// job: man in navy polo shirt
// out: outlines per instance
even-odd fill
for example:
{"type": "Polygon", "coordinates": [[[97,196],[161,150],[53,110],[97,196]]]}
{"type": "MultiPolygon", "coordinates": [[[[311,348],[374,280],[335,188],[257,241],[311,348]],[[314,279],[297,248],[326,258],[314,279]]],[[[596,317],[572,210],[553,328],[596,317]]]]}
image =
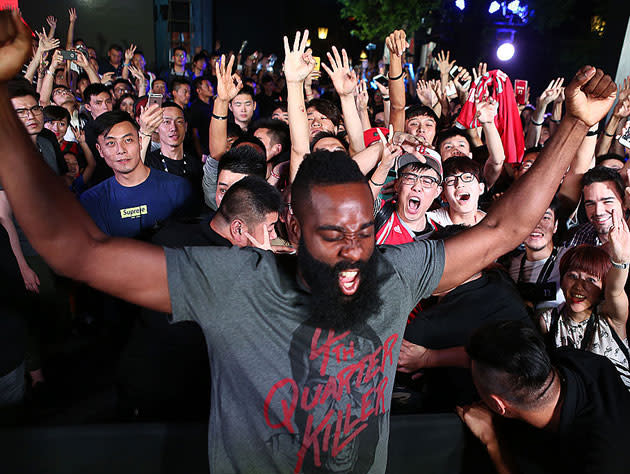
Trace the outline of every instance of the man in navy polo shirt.
{"type": "Polygon", "coordinates": [[[112,177],[84,193],[81,197],[81,203],[101,230],[110,236],[136,237],[153,227],[157,222],[165,219],[176,213],[185,213],[191,205],[192,190],[188,181],[184,178],[145,166],[141,160],[137,125],[127,113],[118,111],[104,113],[96,119],[94,125],[97,136],[96,147],[114,173],[112,177]]]}

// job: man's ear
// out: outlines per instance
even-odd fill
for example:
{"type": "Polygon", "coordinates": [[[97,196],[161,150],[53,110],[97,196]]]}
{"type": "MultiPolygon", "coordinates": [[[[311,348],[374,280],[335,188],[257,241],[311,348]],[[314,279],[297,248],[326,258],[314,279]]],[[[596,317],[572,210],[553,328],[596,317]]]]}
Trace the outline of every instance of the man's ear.
{"type": "Polygon", "coordinates": [[[247,229],[245,225],[239,218],[232,220],[229,227],[230,231],[231,239],[232,243],[240,247],[243,247],[249,245],[249,241],[246,236],[247,229]]]}
{"type": "Polygon", "coordinates": [[[554,226],[553,233],[554,235],[557,231],[558,227],[558,220],[556,220],[554,226]]]}
{"type": "Polygon", "coordinates": [[[438,198],[443,191],[443,187],[441,186],[437,186],[436,189],[434,197],[434,200],[438,198]]]}
{"type": "Polygon", "coordinates": [[[257,103],[255,100],[253,103],[254,111],[257,109],[257,103]]]}
{"type": "Polygon", "coordinates": [[[485,183],[481,182],[479,182],[479,193],[480,195],[484,193],[485,189],[485,183]]]}
{"type": "Polygon", "coordinates": [[[496,395],[491,394],[489,398],[491,404],[490,409],[502,416],[506,416],[506,412],[508,411],[508,407],[505,401],[500,397],[496,395]]]}
{"type": "Polygon", "coordinates": [[[85,104],[86,111],[87,109],[90,112],[92,112],[92,108],[89,102],[85,104]]]}
{"type": "Polygon", "coordinates": [[[228,106],[229,110],[233,112],[232,106],[232,102],[230,101],[228,104],[228,106]]]}
{"type": "Polygon", "coordinates": [[[101,157],[103,156],[100,144],[99,145],[98,140],[95,145],[96,145],[96,148],[98,152],[101,157]]]}
{"type": "Polygon", "coordinates": [[[274,157],[282,152],[282,145],[280,144],[276,144],[272,146],[271,150],[273,154],[274,157]]]}

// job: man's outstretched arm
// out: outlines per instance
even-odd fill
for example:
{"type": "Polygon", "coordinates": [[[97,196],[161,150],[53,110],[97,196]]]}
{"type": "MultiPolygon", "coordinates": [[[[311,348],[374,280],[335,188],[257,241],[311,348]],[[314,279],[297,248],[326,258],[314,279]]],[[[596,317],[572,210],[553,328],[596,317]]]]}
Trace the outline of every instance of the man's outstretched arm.
{"type": "Polygon", "coordinates": [[[565,90],[567,113],[555,133],[545,146],[532,168],[505,193],[491,208],[484,220],[472,228],[445,241],[445,265],[443,275],[436,291],[445,291],[458,285],[522,242],[544,213],[552,199],[566,170],[590,127],[603,118],[613,104],[616,94],[616,87],[613,81],[600,70],[585,65],[565,90]]]}
{"type": "Polygon", "coordinates": [[[44,163],[15,113],[8,96],[6,83],[17,73],[28,58],[31,42],[30,30],[22,21],[17,12],[1,11],[0,19],[0,141],[12,144],[7,147],[0,160],[0,180],[6,192],[15,216],[34,247],[55,271],[128,301],[163,312],[170,312],[171,308],[166,273],[166,261],[163,250],[159,247],[128,239],[109,238],[100,231],[71,193],[44,163]]]}

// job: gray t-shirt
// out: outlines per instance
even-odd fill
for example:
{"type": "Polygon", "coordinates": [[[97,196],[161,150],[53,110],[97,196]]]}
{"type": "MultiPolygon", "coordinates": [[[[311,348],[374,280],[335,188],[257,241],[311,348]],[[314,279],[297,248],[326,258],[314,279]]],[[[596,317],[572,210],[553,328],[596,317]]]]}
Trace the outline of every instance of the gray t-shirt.
{"type": "Polygon", "coordinates": [[[295,258],[254,249],[200,247],[181,249],[165,249],[174,322],[192,319],[200,325],[206,338],[211,366],[212,398],[209,428],[209,472],[222,473],[321,472],[382,473],[386,470],[390,403],[398,356],[407,317],[419,300],[431,294],[438,285],[444,266],[444,249],[442,241],[420,241],[398,246],[387,246],[376,249],[376,271],[382,303],[377,314],[370,315],[365,325],[340,333],[320,329],[308,324],[307,292],[296,280],[295,258]]]}

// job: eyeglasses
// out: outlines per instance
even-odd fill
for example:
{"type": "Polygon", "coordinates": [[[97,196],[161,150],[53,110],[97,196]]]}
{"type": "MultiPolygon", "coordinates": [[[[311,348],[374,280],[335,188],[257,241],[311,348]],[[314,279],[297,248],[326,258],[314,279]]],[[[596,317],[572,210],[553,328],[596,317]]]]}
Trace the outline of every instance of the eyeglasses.
{"type": "Polygon", "coordinates": [[[16,114],[21,118],[25,118],[30,114],[34,116],[43,114],[43,107],[38,105],[37,105],[30,108],[25,108],[15,109],[16,114]]]}
{"type": "Polygon", "coordinates": [[[447,186],[453,186],[457,185],[458,178],[461,182],[466,183],[473,181],[475,179],[475,175],[471,173],[461,173],[463,174],[447,176],[444,180],[444,184],[447,186]]]}
{"type": "Polygon", "coordinates": [[[411,173],[402,173],[400,177],[404,185],[413,186],[420,182],[421,187],[427,189],[431,189],[437,187],[438,181],[435,177],[424,175],[418,175],[411,173]]]}

